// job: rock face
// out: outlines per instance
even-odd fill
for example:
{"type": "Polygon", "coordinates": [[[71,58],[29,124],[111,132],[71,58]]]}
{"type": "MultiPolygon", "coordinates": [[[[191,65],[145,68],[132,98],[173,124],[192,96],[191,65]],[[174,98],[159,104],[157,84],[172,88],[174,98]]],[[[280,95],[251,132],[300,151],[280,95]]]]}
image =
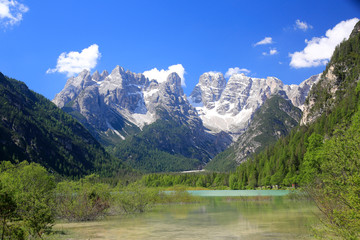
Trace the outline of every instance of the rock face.
{"type": "Polygon", "coordinates": [[[338,79],[334,73],[334,65],[329,65],[328,69],[323,73],[325,73],[319,80],[314,87],[318,90],[309,92],[307,101],[304,105],[303,109],[303,116],[301,120],[300,125],[306,125],[310,124],[316,120],[326,109],[331,108],[332,103],[336,96],[335,94],[338,88],[339,84],[338,79]],[[320,90],[327,92],[329,96],[327,100],[323,100],[319,101],[318,99],[320,90]]]}
{"type": "Polygon", "coordinates": [[[210,72],[202,75],[198,83],[189,97],[189,100],[196,109],[205,126],[213,132],[218,132],[223,131],[232,135],[235,139],[246,130],[254,113],[272,94],[279,93],[286,99],[290,100],[293,105],[302,109],[307,95],[312,85],[319,80],[320,75],[316,75],[306,80],[299,85],[285,85],[278,79],[274,77],[269,77],[265,79],[248,77],[243,74],[235,74],[231,76],[227,84],[222,74],[218,73],[215,74],[210,72]]]}
{"type": "Polygon", "coordinates": [[[202,104],[208,109],[212,109],[215,107],[214,103],[219,100],[222,93],[226,86],[226,81],[222,74],[218,73],[208,72],[200,76],[199,82],[195,87],[192,93],[191,94],[191,98],[193,102],[193,104],[202,104]]]}

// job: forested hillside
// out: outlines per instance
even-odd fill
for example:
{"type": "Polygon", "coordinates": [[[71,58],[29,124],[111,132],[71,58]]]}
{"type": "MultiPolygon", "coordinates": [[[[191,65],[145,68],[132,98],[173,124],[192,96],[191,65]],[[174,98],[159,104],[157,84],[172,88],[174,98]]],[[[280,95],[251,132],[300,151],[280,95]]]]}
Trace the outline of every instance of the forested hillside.
{"type": "MultiPolygon", "coordinates": [[[[203,163],[197,159],[204,157],[199,154],[199,150],[195,149],[191,141],[190,141],[192,134],[191,129],[170,119],[171,120],[160,120],[148,126],[145,126],[142,132],[128,138],[110,150],[115,156],[126,160],[127,163],[134,168],[147,172],[165,172],[191,170],[198,167],[203,163]]],[[[205,152],[203,156],[207,156],[205,152]]]]}
{"type": "Polygon", "coordinates": [[[245,133],[243,133],[235,143],[223,152],[219,154],[206,165],[206,169],[216,171],[233,171],[237,166],[243,162],[253,154],[259,152],[277,140],[282,136],[286,136],[290,133],[291,129],[298,125],[301,117],[301,110],[294,106],[290,101],[285,99],[280,93],[272,96],[256,111],[252,120],[248,128],[245,133]]]}
{"type": "Polygon", "coordinates": [[[302,184],[306,179],[306,169],[320,167],[307,163],[305,155],[314,147],[314,139],[321,144],[321,139],[329,140],[328,139],[336,138],[338,131],[347,131],[355,122],[356,116],[353,115],[358,114],[360,101],[358,80],[360,75],[360,35],[358,31],[359,27],[359,22],[355,28],[349,39],[343,42],[336,48],[330,61],[319,82],[313,87],[307,100],[309,116],[313,118],[307,125],[303,125],[296,128],[291,132],[289,136],[281,138],[276,144],[267,148],[263,151],[239,166],[231,177],[230,182],[232,188],[240,188],[273,185],[281,185],[302,184]]]}
{"type": "Polygon", "coordinates": [[[32,91],[23,83],[14,79],[9,78],[0,73],[0,140],[1,144],[0,151],[0,161],[8,160],[13,162],[26,160],[39,163],[49,170],[63,175],[72,176],[76,176],[88,174],[96,171],[108,175],[112,174],[125,168],[121,161],[110,156],[83,126],[79,122],[69,115],[65,113],[46,98],[32,91]]]}

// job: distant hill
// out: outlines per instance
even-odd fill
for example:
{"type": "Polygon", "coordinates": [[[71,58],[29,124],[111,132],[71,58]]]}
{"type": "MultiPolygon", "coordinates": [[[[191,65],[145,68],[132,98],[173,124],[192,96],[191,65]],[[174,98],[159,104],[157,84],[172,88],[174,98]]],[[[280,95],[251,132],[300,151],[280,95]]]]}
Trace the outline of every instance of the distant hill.
{"type": "MultiPolygon", "coordinates": [[[[129,137],[112,149],[114,156],[127,160],[125,161],[134,168],[147,172],[163,172],[180,171],[196,169],[208,161],[207,156],[207,152],[202,152],[193,145],[195,145],[191,140],[193,137],[193,133],[191,129],[170,119],[157,120],[157,121],[149,126],[145,126],[143,130],[139,133],[129,137]]],[[[212,145],[211,141],[209,141],[208,145],[212,145]]],[[[203,148],[209,146],[202,146],[203,148]]]]}
{"type": "Polygon", "coordinates": [[[54,104],[43,96],[32,91],[22,82],[6,77],[0,72],[0,161],[8,160],[13,162],[26,160],[32,162],[36,162],[46,167],[48,170],[56,172],[62,175],[73,176],[78,176],[91,173],[96,171],[108,175],[113,174],[113,171],[120,171],[126,168],[122,162],[109,155],[91,134],[76,120],[70,115],[65,113],[54,104]]]}

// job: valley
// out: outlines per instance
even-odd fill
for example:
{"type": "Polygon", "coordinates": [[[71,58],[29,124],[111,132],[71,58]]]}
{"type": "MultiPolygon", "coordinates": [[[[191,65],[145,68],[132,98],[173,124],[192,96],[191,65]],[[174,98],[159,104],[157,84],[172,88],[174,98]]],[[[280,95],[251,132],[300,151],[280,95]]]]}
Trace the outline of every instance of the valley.
{"type": "Polygon", "coordinates": [[[184,239],[360,239],[360,22],[355,2],[329,0],[325,2],[295,1],[284,3],[230,1],[226,3],[202,1],[187,2],[111,1],[86,3],[82,1],[54,1],[47,3],[31,2],[27,0],[0,0],[0,49],[3,56],[0,60],[0,239],[184,239]]]}

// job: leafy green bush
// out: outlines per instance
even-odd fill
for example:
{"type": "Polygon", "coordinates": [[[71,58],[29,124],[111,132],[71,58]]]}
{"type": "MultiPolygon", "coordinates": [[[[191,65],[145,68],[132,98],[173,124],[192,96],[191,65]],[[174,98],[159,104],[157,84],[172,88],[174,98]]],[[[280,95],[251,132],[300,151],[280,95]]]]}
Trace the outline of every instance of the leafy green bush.
{"type": "Polygon", "coordinates": [[[90,175],[78,181],[65,181],[58,183],[56,190],[56,207],[57,213],[59,218],[64,218],[70,221],[88,221],[93,220],[102,216],[106,213],[106,211],[110,206],[110,201],[111,197],[110,192],[110,188],[108,185],[95,182],[98,180],[98,176],[94,175],[90,175]]]}
{"type": "Polygon", "coordinates": [[[123,212],[128,213],[134,213],[139,212],[141,213],[152,206],[157,200],[159,196],[159,191],[155,189],[145,187],[142,183],[138,182],[130,184],[124,188],[120,189],[118,193],[115,193],[114,197],[115,201],[123,212]]]}
{"type": "Polygon", "coordinates": [[[54,222],[54,194],[55,182],[53,176],[50,176],[46,170],[40,165],[33,163],[30,164],[25,161],[19,164],[14,165],[9,162],[2,162],[0,165],[0,204],[1,212],[0,216],[3,224],[1,232],[3,237],[21,239],[27,236],[27,238],[41,238],[45,231],[51,229],[54,222]]]}

